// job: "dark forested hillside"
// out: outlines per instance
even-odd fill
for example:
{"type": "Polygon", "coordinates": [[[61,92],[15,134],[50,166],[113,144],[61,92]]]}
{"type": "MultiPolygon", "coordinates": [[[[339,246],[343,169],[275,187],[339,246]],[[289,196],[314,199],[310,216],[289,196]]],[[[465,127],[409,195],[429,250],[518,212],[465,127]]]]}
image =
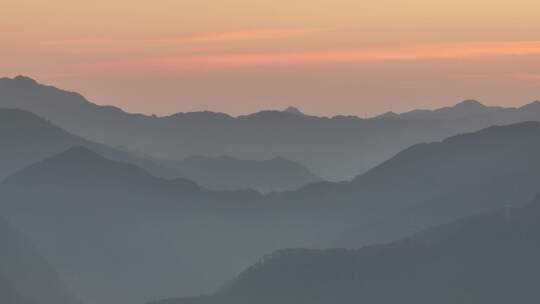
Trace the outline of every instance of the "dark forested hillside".
{"type": "Polygon", "coordinates": [[[36,252],[35,246],[3,219],[0,219],[0,240],[2,249],[0,251],[0,302],[7,304],[56,304],[60,303],[71,304],[82,304],[71,292],[55,271],[49,264],[40,254],[36,252]]]}
{"type": "Polygon", "coordinates": [[[428,143],[415,145],[398,154],[394,157],[350,182],[336,183],[322,183],[309,185],[297,191],[272,195],[268,199],[291,210],[303,211],[308,209],[328,218],[336,218],[351,225],[333,245],[349,247],[357,240],[359,245],[363,242],[389,240],[428,226],[452,220],[458,217],[491,210],[505,205],[517,205],[529,201],[536,193],[539,185],[540,171],[540,122],[527,122],[508,126],[487,128],[478,132],[452,137],[440,142],[428,143]]]}
{"type": "Polygon", "coordinates": [[[34,303],[20,294],[12,285],[9,281],[5,279],[0,277],[0,299],[2,303],[25,304],[34,304],[34,303]]]}
{"type": "Polygon", "coordinates": [[[241,269],[256,261],[258,257],[281,248],[297,247],[318,248],[331,246],[353,248],[376,242],[395,240],[430,226],[448,222],[459,217],[485,212],[509,205],[518,206],[530,200],[538,191],[540,176],[540,163],[537,158],[540,153],[540,123],[529,122],[509,126],[489,128],[478,132],[450,138],[441,142],[415,145],[379,166],[349,182],[334,183],[326,182],[316,183],[294,191],[262,196],[254,191],[210,191],[186,180],[157,178],[131,164],[112,161],[85,148],[74,148],[26,168],[6,179],[0,187],[4,214],[44,249],[47,257],[76,286],[79,293],[90,299],[108,293],[108,299],[120,303],[184,294],[192,295],[215,290],[241,269]],[[72,276],[73,273],[89,273],[89,276],[72,276]],[[134,289],[130,294],[122,293],[122,289],[134,289]],[[101,280],[104,274],[115,280],[101,280]],[[152,260],[156,263],[146,264],[143,260],[152,260]]]}
{"type": "Polygon", "coordinates": [[[355,250],[334,249],[326,250],[293,249],[277,251],[243,272],[226,287],[212,296],[189,299],[165,300],[159,304],[185,304],[189,303],[206,304],[281,303],[285,304],[320,303],[372,303],[376,304],[405,303],[457,303],[484,304],[517,302],[522,303],[533,303],[539,298],[535,282],[540,278],[540,265],[537,260],[540,253],[540,199],[522,208],[507,208],[487,214],[462,219],[454,223],[430,229],[405,240],[383,245],[374,245],[355,250]]]}

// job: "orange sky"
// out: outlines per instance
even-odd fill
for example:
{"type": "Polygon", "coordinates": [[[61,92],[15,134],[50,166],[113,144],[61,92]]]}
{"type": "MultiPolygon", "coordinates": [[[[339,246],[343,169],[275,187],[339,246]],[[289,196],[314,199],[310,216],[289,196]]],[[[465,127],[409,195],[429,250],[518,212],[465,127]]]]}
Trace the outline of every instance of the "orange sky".
{"type": "Polygon", "coordinates": [[[66,0],[0,0],[0,76],[28,75],[40,81],[80,92],[96,103],[118,105],[129,111],[163,114],[206,109],[237,114],[296,105],[308,113],[328,115],[342,113],[368,116],[389,110],[402,111],[414,108],[431,108],[458,102],[463,99],[476,98],[487,104],[520,105],[540,98],[540,0],[497,1],[477,0],[386,0],[370,1],[348,0],[162,0],[156,1],[96,0],[92,1],[66,0]]]}

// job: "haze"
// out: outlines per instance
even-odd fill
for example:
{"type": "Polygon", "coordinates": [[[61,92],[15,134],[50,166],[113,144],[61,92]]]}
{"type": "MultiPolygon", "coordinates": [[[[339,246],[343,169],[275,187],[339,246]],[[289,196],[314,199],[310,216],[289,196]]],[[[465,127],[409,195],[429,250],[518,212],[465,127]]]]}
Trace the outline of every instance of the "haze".
{"type": "Polygon", "coordinates": [[[468,1],[386,0],[373,2],[348,0],[250,1],[244,0],[120,1],[76,1],[0,0],[0,73],[9,76],[23,74],[82,93],[94,102],[119,106],[131,112],[166,114],[183,111],[210,110],[239,114],[294,105],[311,114],[330,115],[341,113],[369,116],[390,110],[403,111],[415,108],[434,108],[468,98],[480,99],[483,103],[511,106],[523,104],[539,98],[540,78],[540,20],[538,16],[540,2],[531,0],[503,1],[468,1]]]}

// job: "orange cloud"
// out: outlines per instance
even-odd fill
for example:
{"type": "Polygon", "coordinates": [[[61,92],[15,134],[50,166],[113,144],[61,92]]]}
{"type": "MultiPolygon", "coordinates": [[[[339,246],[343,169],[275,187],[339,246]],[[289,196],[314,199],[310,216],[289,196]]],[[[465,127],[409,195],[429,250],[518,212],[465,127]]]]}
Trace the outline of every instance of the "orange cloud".
{"type": "Polygon", "coordinates": [[[204,44],[252,40],[279,39],[298,37],[319,33],[329,32],[335,30],[331,28],[307,28],[303,29],[282,29],[235,31],[214,32],[204,33],[175,37],[168,37],[144,39],[117,38],[117,39],[101,37],[90,37],[42,41],[40,44],[47,46],[52,46],[65,47],[69,46],[96,47],[107,47],[111,48],[115,47],[120,48],[127,45],[142,45],[150,43],[160,45],[168,45],[181,43],[184,44],[204,44]]]}
{"type": "Polygon", "coordinates": [[[294,29],[272,30],[261,30],[243,31],[221,32],[206,33],[195,35],[180,37],[176,39],[168,39],[171,41],[186,43],[212,43],[230,41],[250,40],[269,39],[278,39],[296,37],[312,34],[332,31],[334,29],[328,28],[313,28],[311,29],[294,29]]]}
{"type": "Polygon", "coordinates": [[[194,69],[231,68],[266,66],[307,65],[320,64],[343,63],[400,60],[413,60],[473,58],[479,58],[488,56],[531,55],[540,55],[540,41],[528,41],[524,42],[489,42],[467,43],[424,44],[412,45],[371,47],[356,49],[340,49],[316,50],[289,52],[235,52],[213,53],[144,58],[101,63],[98,68],[121,69],[144,69],[171,70],[194,69]]]}
{"type": "Polygon", "coordinates": [[[522,73],[520,74],[515,74],[511,76],[514,78],[520,80],[530,81],[532,82],[539,83],[540,85],[540,74],[522,73]]]}

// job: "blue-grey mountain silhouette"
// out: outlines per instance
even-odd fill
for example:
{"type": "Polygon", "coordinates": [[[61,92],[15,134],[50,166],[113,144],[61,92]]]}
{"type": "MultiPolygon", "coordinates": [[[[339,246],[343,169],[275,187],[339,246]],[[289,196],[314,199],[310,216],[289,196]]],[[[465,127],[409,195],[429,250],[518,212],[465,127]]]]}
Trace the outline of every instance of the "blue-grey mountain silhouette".
{"type": "Polygon", "coordinates": [[[504,112],[506,108],[493,106],[491,107],[486,106],[475,100],[466,100],[459,103],[452,107],[445,107],[431,111],[427,110],[415,110],[402,114],[401,117],[412,119],[427,119],[431,120],[435,119],[444,120],[457,120],[465,118],[471,119],[478,115],[481,118],[486,115],[496,115],[500,112],[504,112]]]}
{"type": "Polygon", "coordinates": [[[295,304],[338,303],[342,304],[363,303],[385,304],[396,303],[468,303],[473,304],[514,303],[533,303],[540,299],[535,282],[540,278],[540,265],[537,260],[540,253],[540,200],[521,208],[508,208],[482,215],[462,219],[454,223],[433,228],[406,239],[387,244],[369,246],[354,250],[338,249],[323,250],[295,249],[279,250],[243,272],[228,285],[213,295],[194,298],[164,300],[154,303],[165,304],[225,304],[272,303],[295,304]]]}
{"type": "MultiPolygon", "coordinates": [[[[242,218],[242,210],[249,211],[260,198],[260,194],[252,190],[234,191],[210,191],[189,180],[158,178],[132,164],[109,160],[85,147],[73,147],[65,151],[25,168],[5,179],[0,188],[2,213],[43,250],[46,257],[81,297],[89,302],[108,303],[124,303],[153,298],[159,295],[172,293],[178,286],[179,282],[184,282],[186,293],[196,292],[206,280],[187,260],[205,257],[197,248],[182,248],[183,244],[192,245],[205,240],[199,238],[220,226],[219,218],[235,212],[242,218]]],[[[228,230],[223,232],[213,232],[215,242],[232,231],[228,230]]]]}
{"type": "MultiPolygon", "coordinates": [[[[63,195],[72,194],[74,199],[82,194],[93,195],[96,197],[85,197],[77,199],[83,201],[102,197],[110,199],[112,197],[121,198],[125,195],[131,208],[136,206],[135,201],[153,207],[149,199],[160,201],[170,201],[178,204],[183,203],[192,204],[198,201],[217,200],[225,202],[228,195],[233,195],[234,199],[238,199],[245,195],[244,199],[255,200],[261,196],[253,190],[223,191],[210,191],[187,179],[165,179],[154,176],[142,169],[132,164],[110,160],[85,147],[75,146],[65,151],[25,168],[5,179],[3,185],[11,190],[32,195],[34,188],[39,188],[38,191],[51,190],[52,194],[59,185],[65,187],[60,191],[63,195]]],[[[79,211],[86,206],[71,201],[69,205],[75,205],[74,210],[79,211]]],[[[96,202],[89,207],[93,209],[97,207],[96,202]]],[[[107,203],[104,207],[108,208],[114,207],[107,203]]],[[[120,204],[123,200],[119,200],[115,203],[120,204]]]]}
{"type": "Polygon", "coordinates": [[[305,115],[301,110],[293,106],[290,106],[288,107],[283,111],[290,114],[299,115],[305,115]]]}
{"type": "Polygon", "coordinates": [[[75,148],[29,167],[7,178],[0,188],[0,194],[11,202],[2,204],[4,214],[13,218],[15,224],[35,242],[47,249],[47,256],[62,274],[90,273],[86,276],[70,277],[84,298],[96,300],[96,295],[88,290],[91,285],[101,303],[126,303],[142,299],[152,299],[180,295],[191,295],[215,289],[229,278],[264,254],[282,248],[297,247],[316,248],[334,246],[354,248],[376,242],[395,240],[429,226],[447,222],[459,217],[492,210],[511,203],[518,205],[530,200],[538,191],[540,176],[540,162],[536,159],[540,152],[540,123],[529,122],[503,127],[493,127],[474,133],[452,137],[441,142],[413,145],[386,162],[349,182],[320,182],[303,187],[298,190],[262,196],[252,191],[210,191],[185,180],[172,180],[155,177],[132,165],[114,162],[84,148],[75,148]],[[85,249],[75,254],[73,244],[85,249]],[[130,295],[120,291],[126,289],[134,290],[130,295]],[[140,261],[152,260],[151,266],[140,261]],[[111,280],[101,280],[105,273],[111,280]]]}
{"type": "Polygon", "coordinates": [[[30,300],[21,295],[12,285],[9,281],[4,279],[0,277],[0,299],[1,299],[3,303],[14,303],[27,304],[31,304],[34,303],[30,300]]]}
{"type": "Polygon", "coordinates": [[[0,139],[5,145],[0,152],[0,180],[29,165],[74,146],[83,146],[91,149],[111,159],[135,164],[159,177],[170,178],[184,178],[193,180],[202,185],[220,189],[229,189],[234,190],[250,188],[265,192],[283,190],[293,190],[309,183],[321,180],[299,164],[280,158],[264,161],[243,161],[225,157],[215,158],[194,157],[181,161],[160,160],[118,148],[112,148],[102,144],[95,143],[69,133],[49,122],[27,111],[11,109],[0,109],[0,139]]]}
{"type": "Polygon", "coordinates": [[[60,303],[71,304],[82,304],[71,292],[55,271],[43,257],[36,251],[35,246],[3,219],[0,219],[0,239],[2,246],[0,253],[0,302],[8,304],[56,304],[60,303]]]}
{"type": "Polygon", "coordinates": [[[0,139],[4,145],[0,152],[0,180],[21,169],[31,164],[53,155],[74,146],[82,146],[90,148],[112,159],[119,160],[136,164],[159,176],[174,176],[180,174],[173,169],[167,168],[160,164],[156,160],[135,156],[129,153],[87,140],[67,132],[48,121],[30,112],[16,109],[0,109],[0,139]]]}
{"type": "Polygon", "coordinates": [[[180,161],[170,161],[165,163],[165,166],[173,168],[178,171],[180,176],[194,181],[208,188],[225,190],[226,189],[232,190],[242,188],[254,189],[263,192],[294,190],[310,183],[322,181],[322,179],[312,173],[307,169],[298,163],[279,157],[268,160],[242,160],[226,156],[214,157],[193,156],[180,161]]]}
{"type": "Polygon", "coordinates": [[[241,161],[219,155],[230,155],[246,159],[270,159],[279,155],[307,164],[330,177],[342,176],[367,168],[415,142],[423,142],[497,123],[505,124],[528,119],[536,120],[540,111],[538,102],[516,109],[487,107],[472,101],[433,111],[416,111],[367,119],[348,117],[323,118],[278,111],[265,111],[235,118],[225,114],[208,112],[182,113],[163,118],[130,114],[115,108],[94,105],[79,95],[44,86],[28,78],[0,79],[0,105],[33,110],[73,133],[69,133],[30,113],[18,110],[0,110],[0,134],[5,147],[0,152],[0,164],[5,180],[0,187],[2,212],[41,249],[44,255],[82,297],[95,302],[120,304],[157,298],[210,292],[263,254],[280,248],[295,247],[315,248],[333,246],[355,248],[369,243],[394,240],[429,226],[447,222],[459,217],[492,210],[510,203],[520,205],[538,192],[540,123],[530,122],[502,127],[493,127],[471,134],[452,137],[441,142],[414,145],[349,182],[317,182],[296,190],[262,196],[252,191],[211,191],[189,180],[222,189],[255,188],[268,191],[301,185],[293,176],[305,181],[318,180],[305,169],[281,158],[271,161],[241,161]],[[81,134],[97,141],[127,148],[115,149],[72,135],[81,134]],[[157,160],[154,155],[179,160],[190,155],[208,155],[180,161],[157,160]],[[240,169],[253,170],[260,164],[265,166],[254,173],[242,173],[240,169]],[[286,163],[278,175],[268,169],[277,168],[286,163]],[[194,160],[205,160],[193,167],[194,160]],[[288,181],[282,187],[277,181],[288,181]],[[230,174],[211,174],[222,171],[230,174]]]}
{"type": "Polygon", "coordinates": [[[452,107],[431,111],[414,111],[398,115],[391,115],[370,119],[364,119],[353,116],[336,116],[331,118],[292,114],[287,111],[265,111],[249,115],[234,117],[225,114],[209,112],[180,113],[165,117],[159,117],[127,113],[118,108],[93,104],[79,94],[41,85],[31,79],[21,76],[14,78],[0,78],[0,107],[9,107],[29,110],[53,122],[68,131],[94,141],[114,146],[120,146],[162,159],[182,159],[193,155],[214,156],[226,155],[237,158],[263,160],[280,156],[304,165],[317,175],[327,179],[348,179],[377,165],[413,143],[441,140],[449,136],[478,130],[493,125],[507,124],[531,120],[540,120],[540,103],[534,103],[518,108],[486,107],[475,101],[467,101],[452,107]]]}
{"type": "Polygon", "coordinates": [[[488,128],[474,133],[451,137],[441,142],[418,144],[408,148],[382,164],[349,182],[335,183],[324,182],[306,186],[297,191],[276,194],[266,198],[293,210],[294,206],[299,210],[309,209],[313,213],[332,218],[351,225],[346,228],[341,240],[337,240],[333,245],[347,247],[354,243],[353,239],[362,240],[358,245],[366,241],[390,240],[425,227],[475,213],[483,212],[506,205],[509,201],[518,202],[526,202],[536,194],[539,184],[540,163],[536,156],[540,151],[540,122],[526,122],[509,126],[488,128]]]}

